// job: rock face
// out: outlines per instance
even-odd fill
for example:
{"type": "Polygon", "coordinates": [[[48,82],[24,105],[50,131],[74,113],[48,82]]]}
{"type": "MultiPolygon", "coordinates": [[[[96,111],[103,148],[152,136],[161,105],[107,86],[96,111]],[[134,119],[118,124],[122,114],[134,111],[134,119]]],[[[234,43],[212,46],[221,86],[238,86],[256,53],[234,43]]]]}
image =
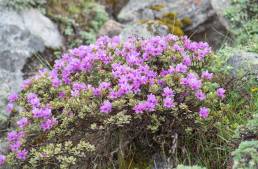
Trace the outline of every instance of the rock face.
{"type": "Polygon", "coordinates": [[[62,46],[62,38],[58,31],[57,27],[46,17],[38,11],[33,9],[24,11],[18,12],[8,9],[1,7],[0,10],[0,71],[0,115],[2,122],[0,119],[0,128],[4,128],[4,122],[8,116],[8,114],[5,109],[6,102],[6,98],[10,91],[17,91],[22,81],[22,73],[21,71],[25,64],[27,59],[34,53],[44,51],[45,47],[56,48],[62,46]]]}
{"type": "Polygon", "coordinates": [[[152,25],[144,24],[131,24],[133,25],[129,25],[121,32],[120,36],[123,41],[129,37],[147,38],[149,38],[153,36],[160,35],[160,36],[167,35],[169,32],[167,27],[157,24],[150,24],[152,25]]]}
{"type": "Polygon", "coordinates": [[[51,20],[40,13],[40,11],[33,9],[30,10],[22,12],[22,16],[24,23],[25,27],[34,35],[39,37],[43,40],[44,44],[46,47],[57,48],[61,46],[62,46],[62,38],[56,26],[51,20]]]}
{"type": "Polygon", "coordinates": [[[145,20],[154,20],[172,12],[177,14],[177,18],[181,19],[185,17],[191,18],[192,24],[184,28],[184,30],[188,36],[191,36],[191,39],[198,41],[201,40],[205,40],[215,49],[219,48],[221,43],[220,42],[228,39],[227,31],[229,28],[228,24],[226,20],[223,16],[225,9],[228,7],[229,3],[227,0],[130,0],[126,6],[121,10],[118,16],[118,20],[123,23],[128,24],[134,24],[140,21],[145,20]]]}
{"type": "Polygon", "coordinates": [[[175,12],[178,16],[179,20],[187,16],[191,19],[193,24],[189,27],[187,29],[189,30],[194,29],[199,25],[205,22],[210,16],[214,15],[214,11],[212,10],[211,9],[210,1],[208,0],[202,0],[198,1],[188,0],[181,1],[181,0],[147,0],[130,0],[128,4],[122,9],[118,16],[118,18],[121,22],[125,22],[126,23],[144,19],[148,20],[157,18],[161,17],[165,14],[171,12],[175,12]],[[158,9],[154,10],[152,8],[156,6],[160,6],[158,9]]]}

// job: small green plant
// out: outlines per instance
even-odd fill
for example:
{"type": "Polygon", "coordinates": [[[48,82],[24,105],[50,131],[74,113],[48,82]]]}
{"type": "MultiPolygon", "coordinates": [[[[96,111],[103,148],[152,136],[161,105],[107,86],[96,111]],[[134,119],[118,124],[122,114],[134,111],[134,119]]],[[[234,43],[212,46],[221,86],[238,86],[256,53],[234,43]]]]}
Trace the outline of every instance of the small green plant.
{"type": "Polygon", "coordinates": [[[241,47],[246,49],[247,51],[258,52],[258,5],[257,0],[232,0],[231,2],[231,6],[227,11],[225,15],[229,20],[231,22],[232,32],[235,36],[236,37],[234,41],[235,45],[241,46],[241,47]]]}
{"type": "Polygon", "coordinates": [[[257,169],[258,167],[258,141],[244,141],[242,142],[241,142],[238,148],[232,153],[233,157],[234,164],[233,165],[233,169],[257,169]]]}
{"type": "MultiPolygon", "coordinates": [[[[258,138],[258,112],[255,113],[257,114],[254,114],[252,119],[251,120],[247,120],[249,121],[244,125],[239,126],[238,129],[237,129],[235,134],[235,138],[242,140],[250,140],[258,138]]],[[[257,102],[258,104],[258,101],[257,102]]]]}

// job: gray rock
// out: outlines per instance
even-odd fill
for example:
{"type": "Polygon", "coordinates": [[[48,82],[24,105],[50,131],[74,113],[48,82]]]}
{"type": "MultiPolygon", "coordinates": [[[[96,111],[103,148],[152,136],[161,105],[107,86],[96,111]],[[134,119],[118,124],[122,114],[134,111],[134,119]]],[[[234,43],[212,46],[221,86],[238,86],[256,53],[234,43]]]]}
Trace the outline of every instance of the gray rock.
{"type": "Polygon", "coordinates": [[[19,12],[12,10],[8,9],[0,8],[0,24],[3,25],[14,25],[20,28],[20,29],[29,31],[32,34],[42,39],[44,43],[45,46],[55,48],[62,46],[62,37],[59,32],[56,25],[48,18],[35,9],[30,9],[23,11],[19,11],[19,12]]]}
{"type": "Polygon", "coordinates": [[[6,140],[0,140],[0,154],[5,153],[7,150],[8,152],[8,144],[6,140]]]}
{"type": "Polygon", "coordinates": [[[153,23],[154,24],[134,24],[126,26],[126,28],[121,32],[120,36],[123,41],[129,37],[133,37],[144,38],[144,39],[149,38],[153,36],[163,36],[168,34],[169,33],[168,28],[164,25],[157,24],[153,23]]]}
{"type": "Polygon", "coordinates": [[[228,30],[230,29],[229,22],[224,16],[226,12],[226,11],[230,5],[230,1],[226,0],[211,0],[211,5],[214,11],[215,11],[218,18],[220,22],[224,27],[225,28],[228,30]]]}
{"type": "Polygon", "coordinates": [[[179,20],[185,17],[190,17],[192,24],[184,28],[186,35],[191,36],[192,40],[199,41],[207,41],[214,49],[218,49],[220,46],[222,41],[231,41],[228,31],[229,29],[229,25],[227,21],[224,17],[224,13],[229,4],[229,0],[198,0],[200,1],[192,0],[130,0],[126,6],[119,12],[118,19],[122,22],[128,24],[128,23],[132,24],[142,20],[152,20],[161,17],[170,12],[175,12],[179,20]],[[153,7],[159,5],[163,7],[158,10],[153,10],[153,7]]]}
{"type": "Polygon", "coordinates": [[[29,10],[24,11],[20,14],[23,19],[25,27],[34,35],[39,37],[43,40],[46,47],[57,48],[61,46],[62,46],[62,37],[59,32],[56,25],[48,18],[45,16],[41,14],[39,10],[31,9],[29,10]]]}
{"type": "Polygon", "coordinates": [[[6,98],[11,91],[17,91],[19,85],[22,81],[22,73],[21,71],[26,62],[26,59],[36,52],[44,50],[44,44],[43,40],[38,37],[33,35],[27,30],[23,30],[15,25],[4,25],[0,24],[0,47],[1,45],[0,52],[0,111],[2,122],[0,119],[0,128],[5,127],[1,125],[3,125],[5,121],[9,114],[5,110],[6,102],[6,98]]]}
{"type": "Polygon", "coordinates": [[[233,67],[232,72],[234,74],[239,73],[239,71],[241,71],[248,72],[252,74],[256,74],[258,78],[258,54],[256,53],[242,51],[238,50],[240,51],[232,51],[233,55],[229,58],[228,63],[230,65],[233,67]]]}
{"type": "Polygon", "coordinates": [[[37,52],[43,52],[46,47],[54,48],[61,47],[62,43],[62,38],[58,31],[57,27],[46,17],[36,10],[32,9],[18,12],[13,10],[4,8],[0,6],[0,70],[0,128],[4,128],[6,124],[4,123],[9,115],[6,111],[6,107],[7,97],[11,91],[18,91],[23,78],[22,70],[25,64],[27,59],[37,52]]]}
{"type": "Polygon", "coordinates": [[[209,17],[215,14],[215,13],[211,8],[210,1],[208,0],[203,0],[198,4],[193,2],[195,1],[191,0],[183,0],[185,1],[179,0],[130,0],[128,4],[122,9],[118,16],[118,19],[122,22],[128,23],[129,22],[133,22],[144,19],[148,20],[163,16],[165,14],[170,12],[174,12],[177,13],[179,19],[181,19],[187,16],[187,17],[191,18],[193,24],[186,29],[191,30],[195,29],[198,25],[199,25],[203,23],[208,20],[209,17]],[[163,5],[164,7],[159,10],[151,10],[150,7],[155,5],[163,5]]]}
{"type": "Polygon", "coordinates": [[[124,27],[123,25],[111,19],[109,20],[103,25],[99,31],[98,36],[98,37],[106,35],[110,37],[112,37],[120,34],[124,27]]]}

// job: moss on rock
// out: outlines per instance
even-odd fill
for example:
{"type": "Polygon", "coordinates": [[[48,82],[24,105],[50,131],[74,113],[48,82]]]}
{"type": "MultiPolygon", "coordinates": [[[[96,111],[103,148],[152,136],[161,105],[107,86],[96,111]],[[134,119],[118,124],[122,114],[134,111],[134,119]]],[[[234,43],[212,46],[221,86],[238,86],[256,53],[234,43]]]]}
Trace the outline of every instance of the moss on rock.
{"type": "Polygon", "coordinates": [[[149,7],[151,10],[157,11],[161,11],[165,6],[165,4],[155,4],[157,5],[153,5],[149,7]]]}
{"type": "Polygon", "coordinates": [[[184,34],[183,28],[186,26],[190,25],[192,22],[190,18],[189,17],[185,17],[181,20],[177,18],[177,16],[175,12],[170,12],[165,14],[161,17],[153,20],[139,20],[139,23],[142,24],[149,24],[147,25],[157,24],[164,25],[168,27],[169,33],[171,33],[179,36],[183,36],[184,34]]]}

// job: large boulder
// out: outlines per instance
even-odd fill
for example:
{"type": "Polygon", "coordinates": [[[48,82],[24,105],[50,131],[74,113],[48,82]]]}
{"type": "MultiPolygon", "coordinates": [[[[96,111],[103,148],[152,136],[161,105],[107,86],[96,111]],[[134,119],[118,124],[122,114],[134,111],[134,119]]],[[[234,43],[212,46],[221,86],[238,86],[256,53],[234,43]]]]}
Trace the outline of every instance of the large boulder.
{"type": "Polygon", "coordinates": [[[123,7],[118,16],[118,20],[123,23],[129,25],[134,24],[138,24],[139,22],[157,20],[157,18],[161,18],[166,15],[170,13],[176,13],[178,19],[189,18],[192,23],[184,28],[186,35],[190,36],[193,40],[200,41],[207,41],[214,49],[218,49],[220,46],[222,41],[228,40],[228,32],[229,28],[227,20],[224,17],[224,13],[229,4],[228,0],[130,0],[124,8],[123,7]]]}
{"type": "Polygon", "coordinates": [[[127,22],[132,22],[140,20],[150,20],[161,17],[166,14],[171,12],[175,12],[180,20],[180,18],[189,17],[192,21],[192,25],[187,29],[194,29],[199,25],[205,22],[210,16],[214,15],[214,11],[211,8],[210,0],[201,0],[197,2],[192,0],[152,0],[130,0],[126,6],[122,9],[118,16],[118,19],[122,22],[129,23],[127,22]]]}
{"type": "Polygon", "coordinates": [[[6,119],[9,115],[6,111],[6,99],[8,95],[11,91],[18,91],[20,85],[23,79],[23,75],[22,71],[21,71],[26,63],[26,60],[34,54],[38,52],[43,52],[46,47],[53,48],[57,48],[62,46],[62,37],[59,32],[55,24],[49,19],[43,15],[37,10],[33,9],[29,9],[24,11],[16,11],[2,7],[0,7],[0,71],[0,128],[4,128],[6,119]]]}

